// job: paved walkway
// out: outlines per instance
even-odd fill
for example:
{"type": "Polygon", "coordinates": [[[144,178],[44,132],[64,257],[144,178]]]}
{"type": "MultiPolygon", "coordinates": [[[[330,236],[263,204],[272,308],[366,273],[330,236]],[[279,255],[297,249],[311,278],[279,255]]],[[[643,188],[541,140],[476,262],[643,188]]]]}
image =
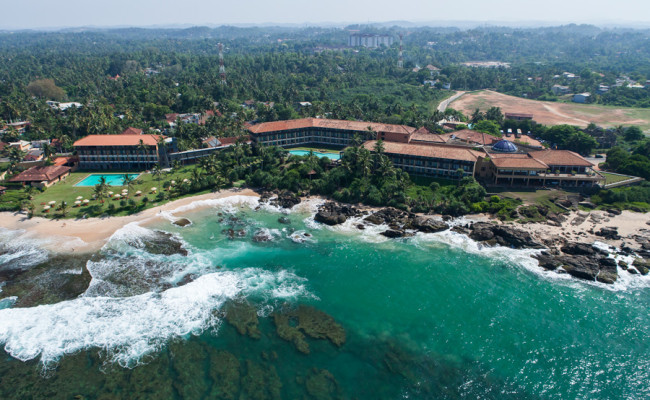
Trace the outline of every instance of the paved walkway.
{"type": "Polygon", "coordinates": [[[458,92],[454,95],[442,101],[438,106],[438,111],[443,112],[444,112],[449,105],[450,104],[454,101],[459,98],[466,93],[465,91],[462,91],[458,92]]]}

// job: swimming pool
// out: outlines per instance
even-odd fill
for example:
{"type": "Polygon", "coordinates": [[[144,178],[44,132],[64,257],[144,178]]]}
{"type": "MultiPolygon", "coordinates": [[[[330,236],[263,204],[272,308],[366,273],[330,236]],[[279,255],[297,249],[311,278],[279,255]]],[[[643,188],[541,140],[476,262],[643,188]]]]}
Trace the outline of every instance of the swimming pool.
{"type": "MultiPolygon", "coordinates": [[[[85,178],[74,186],[81,187],[86,187],[98,185],[102,176],[106,179],[106,184],[110,186],[124,186],[123,180],[124,174],[90,174],[89,176],[85,178]]],[[[136,179],[140,174],[125,174],[129,175],[132,179],[136,179]]]]}
{"type": "MultiPolygon", "coordinates": [[[[318,157],[326,157],[332,160],[339,160],[340,158],[340,154],[336,153],[323,153],[315,151],[313,151],[313,154],[318,157]]],[[[289,153],[293,155],[304,156],[309,154],[309,151],[303,150],[290,150],[289,153]]]]}

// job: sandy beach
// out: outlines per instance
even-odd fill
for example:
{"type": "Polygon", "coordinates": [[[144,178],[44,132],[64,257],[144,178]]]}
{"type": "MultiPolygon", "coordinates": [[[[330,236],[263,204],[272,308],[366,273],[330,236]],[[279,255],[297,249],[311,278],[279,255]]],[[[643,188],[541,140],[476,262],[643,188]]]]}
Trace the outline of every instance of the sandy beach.
{"type": "MultiPolygon", "coordinates": [[[[197,205],[191,209],[202,208],[201,202],[238,195],[247,196],[260,196],[257,192],[250,189],[232,189],[218,192],[184,198],[128,216],[98,218],[53,220],[37,217],[29,219],[23,213],[0,213],[0,227],[13,230],[24,231],[23,237],[48,240],[44,247],[54,252],[97,252],[117,230],[130,223],[149,224],[163,217],[160,213],[176,211],[178,216],[191,204],[197,205]]],[[[541,223],[515,224],[517,228],[528,232],[539,241],[552,246],[554,242],[563,239],[576,242],[591,243],[595,241],[604,242],[615,247],[626,245],[634,249],[640,248],[640,244],[636,241],[637,237],[650,238],[650,213],[644,214],[624,211],[619,215],[613,215],[603,211],[575,211],[566,215],[567,219],[558,226],[541,223]],[[610,240],[594,234],[604,227],[616,227],[622,239],[610,240]]],[[[493,220],[490,216],[483,214],[466,216],[473,221],[488,221],[493,220]]],[[[371,211],[376,209],[363,207],[371,211]]]]}
{"type": "Polygon", "coordinates": [[[570,241],[588,243],[599,241],[619,248],[624,244],[634,249],[640,248],[640,244],[636,240],[637,236],[650,238],[650,213],[645,214],[628,211],[624,211],[619,215],[612,215],[605,211],[595,210],[590,212],[576,211],[567,214],[567,219],[559,226],[555,226],[544,223],[516,224],[518,228],[527,231],[542,242],[547,242],[555,238],[563,238],[570,241]],[[610,240],[594,234],[603,228],[615,227],[622,238],[618,240],[610,240]]]}
{"type": "Polygon", "coordinates": [[[173,211],[193,203],[206,200],[219,199],[237,195],[248,196],[259,196],[255,191],[248,189],[231,189],[218,192],[189,197],[177,200],[145,210],[139,213],[127,216],[98,218],[53,220],[40,217],[27,218],[25,214],[4,212],[0,214],[0,227],[12,230],[24,231],[23,237],[39,239],[46,239],[45,248],[54,252],[78,253],[98,251],[117,230],[130,223],[135,222],[146,224],[161,218],[160,213],[173,211]]]}

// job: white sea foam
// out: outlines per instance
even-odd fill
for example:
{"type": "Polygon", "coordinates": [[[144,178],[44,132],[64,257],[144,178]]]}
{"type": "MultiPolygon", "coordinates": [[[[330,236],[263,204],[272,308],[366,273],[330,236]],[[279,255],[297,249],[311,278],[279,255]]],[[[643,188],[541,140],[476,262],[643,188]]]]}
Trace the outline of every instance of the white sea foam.
{"type": "Polygon", "coordinates": [[[157,350],[172,338],[201,333],[207,329],[218,327],[221,321],[214,311],[221,307],[226,300],[239,296],[260,296],[264,298],[293,298],[307,294],[303,280],[285,271],[274,273],[258,269],[246,269],[235,271],[224,271],[204,275],[186,285],[169,289],[161,293],[150,293],[124,298],[98,297],[83,297],[55,304],[35,307],[0,310],[0,343],[4,344],[6,351],[14,357],[24,361],[40,357],[45,365],[57,361],[61,356],[85,349],[100,348],[110,356],[110,360],[124,366],[132,365],[145,355],[157,350]]]}
{"type": "Polygon", "coordinates": [[[0,227],[0,267],[15,269],[19,269],[28,267],[39,264],[46,261],[48,257],[48,253],[42,246],[50,241],[43,239],[37,239],[30,237],[24,230],[11,230],[0,227]]]}

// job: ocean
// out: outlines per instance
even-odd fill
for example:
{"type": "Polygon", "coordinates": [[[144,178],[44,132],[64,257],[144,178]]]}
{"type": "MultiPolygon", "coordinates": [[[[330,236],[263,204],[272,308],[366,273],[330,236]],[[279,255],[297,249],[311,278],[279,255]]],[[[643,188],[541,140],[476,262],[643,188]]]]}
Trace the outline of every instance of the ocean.
{"type": "Polygon", "coordinates": [[[539,268],[531,250],[485,247],[451,231],[390,240],[378,234],[386,227],[358,229],[359,219],[332,228],[313,222],[317,200],[306,202],[289,211],[258,204],[257,198],[238,196],[194,204],[144,227],[133,222],[118,230],[99,253],[85,256],[49,254],[35,239],[16,239],[22,232],[0,231],[0,394],[1,399],[447,399],[642,399],[650,396],[650,277],[631,277],[623,270],[615,286],[586,282],[539,268]],[[193,222],[184,228],[171,224],[180,214],[193,222]]]}

